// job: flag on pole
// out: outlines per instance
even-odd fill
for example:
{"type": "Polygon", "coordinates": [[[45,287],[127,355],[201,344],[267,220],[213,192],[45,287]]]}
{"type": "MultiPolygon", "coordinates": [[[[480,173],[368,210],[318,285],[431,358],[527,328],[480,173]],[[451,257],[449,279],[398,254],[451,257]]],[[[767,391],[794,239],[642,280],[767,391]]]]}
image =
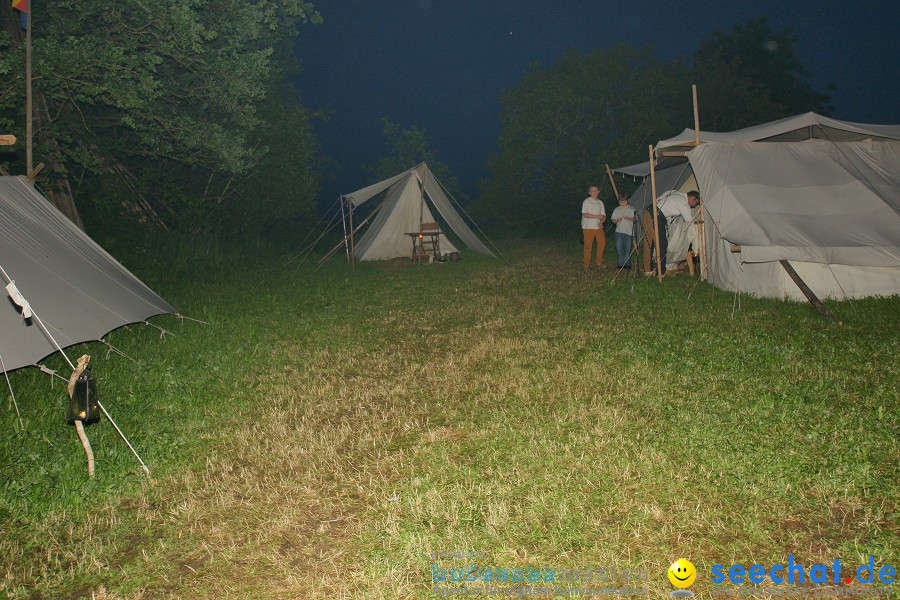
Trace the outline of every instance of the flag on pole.
{"type": "Polygon", "coordinates": [[[20,11],[23,13],[29,13],[29,0],[12,0],[12,8],[20,11]]]}

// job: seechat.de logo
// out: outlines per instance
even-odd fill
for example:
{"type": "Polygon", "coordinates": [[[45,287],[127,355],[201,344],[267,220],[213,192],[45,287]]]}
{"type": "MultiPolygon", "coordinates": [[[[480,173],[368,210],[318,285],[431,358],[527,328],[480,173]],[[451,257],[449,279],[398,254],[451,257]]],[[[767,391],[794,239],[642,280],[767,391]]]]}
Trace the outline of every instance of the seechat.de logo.
{"type": "Polygon", "coordinates": [[[842,566],[838,558],[830,565],[831,575],[829,579],[829,566],[818,564],[812,565],[807,572],[804,566],[795,562],[793,555],[789,555],[787,565],[775,564],[767,569],[761,565],[755,564],[745,568],[742,564],[734,564],[726,569],[719,563],[712,567],[712,584],[722,584],[727,580],[734,584],[759,584],[768,579],[777,584],[787,583],[792,584],[802,584],[806,583],[821,584],[831,583],[835,584],[844,583],[870,584],[877,580],[884,584],[893,584],[897,572],[892,565],[885,565],[876,570],[874,563],[874,556],[870,556],[868,563],[861,565],[854,570],[848,569],[842,573],[842,566]]]}

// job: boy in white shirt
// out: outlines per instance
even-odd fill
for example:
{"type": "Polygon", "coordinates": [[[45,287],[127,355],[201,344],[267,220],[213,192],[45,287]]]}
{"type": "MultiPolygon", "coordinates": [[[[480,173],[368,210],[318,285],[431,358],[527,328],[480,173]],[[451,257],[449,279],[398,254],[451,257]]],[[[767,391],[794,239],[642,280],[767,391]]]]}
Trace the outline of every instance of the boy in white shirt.
{"type": "Polygon", "coordinates": [[[595,263],[598,268],[605,268],[603,264],[603,254],[606,242],[603,226],[606,217],[605,208],[602,201],[598,198],[599,192],[598,186],[592,184],[589,188],[589,197],[583,200],[581,225],[583,230],[584,250],[583,263],[585,271],[589,269],[593,244],[596,239],[597,246],[595,263]]]}
{"type": "Polygon", "coordinates": [[[630,259],[634,227],[636,217],[634,208],[630,206],[628,197],[624,194],[619,194],[619,206],[612,212],[612,222],[616,224],[615,235],[615,245],[618,259],[617,264],[617,268],[631,269],[630,259]]]}

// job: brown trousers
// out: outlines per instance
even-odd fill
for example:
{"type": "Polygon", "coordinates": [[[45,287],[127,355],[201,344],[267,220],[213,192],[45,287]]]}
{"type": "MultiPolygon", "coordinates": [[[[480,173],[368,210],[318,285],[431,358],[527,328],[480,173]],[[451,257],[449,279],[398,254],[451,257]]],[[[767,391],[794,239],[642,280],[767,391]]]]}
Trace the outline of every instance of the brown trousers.
{"type": "Polygon", "coordinates": [[[606,243],[605,234],[602,227],[599,229],[583,229],[584,251],[583,263],[586,267],[590,265],[591,261],[591,254],[594,241],[596,240],[597,246],[595,261],[596,265],[603,265],[603,255],[606,243]]]}

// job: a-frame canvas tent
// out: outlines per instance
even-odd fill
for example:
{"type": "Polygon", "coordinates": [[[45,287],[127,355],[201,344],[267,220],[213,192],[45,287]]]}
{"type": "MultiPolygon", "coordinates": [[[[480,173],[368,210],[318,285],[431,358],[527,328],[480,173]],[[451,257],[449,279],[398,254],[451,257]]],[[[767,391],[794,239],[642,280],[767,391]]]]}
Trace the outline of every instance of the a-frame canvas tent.
{"type": "MultiPolygon", "coordinates": [[[[900,126],[849,123],[810,113],[728,133],[700,132],[701,144],[695,145],[696,133],[691,130],[657,144],[657,193],[670,189],[698,189],[704,198],[709,281],[721,288],[767,297],[805,297],[779,262],[788,260],[813,292],[822,297],[846,298],[900,294],[900,141],[900,126]]],[[[615,169],[625,175],[648,176],[649,162],[615,169]]],[[[653,199],[639,189],[635,205],[642,206],[653,199]]]]}
{"type": "MultiPolygon", "coordinates": [[[[406,233],[421,231],[423,223],[436,222],[434,211],[464,245],[472,251],[490,256],[496,256],[466,224],[438,181],[424,162],[402,173],[344,196],[355,209],[384,192],[385,196],[380,205],[377,213],[366,231],[354,245],[354,256],[360,260],[386,260],[410,255],[411,242],[406,233]]],[[[439,241],[441,252],[445,254],[457,250],[443,233],[439,241]]]]}
{"type": "Polygon", "coordinates": [[[144,284],[59,212],[51,203],[21,178],[0,176],[0,276],[4,288],[14,281],[16,288],[35,315],[25,319],[22,309],[7,291],[2,292],[6,298],[0,302],[0,357],[7,371],[35,364],[57,349],[41,327],[41,323],[62,348],[78,343],[98,340],[110,331],[127,324],[143,321],[152,316],[166,313],[175,314],[176,310],[144,284]]]}

